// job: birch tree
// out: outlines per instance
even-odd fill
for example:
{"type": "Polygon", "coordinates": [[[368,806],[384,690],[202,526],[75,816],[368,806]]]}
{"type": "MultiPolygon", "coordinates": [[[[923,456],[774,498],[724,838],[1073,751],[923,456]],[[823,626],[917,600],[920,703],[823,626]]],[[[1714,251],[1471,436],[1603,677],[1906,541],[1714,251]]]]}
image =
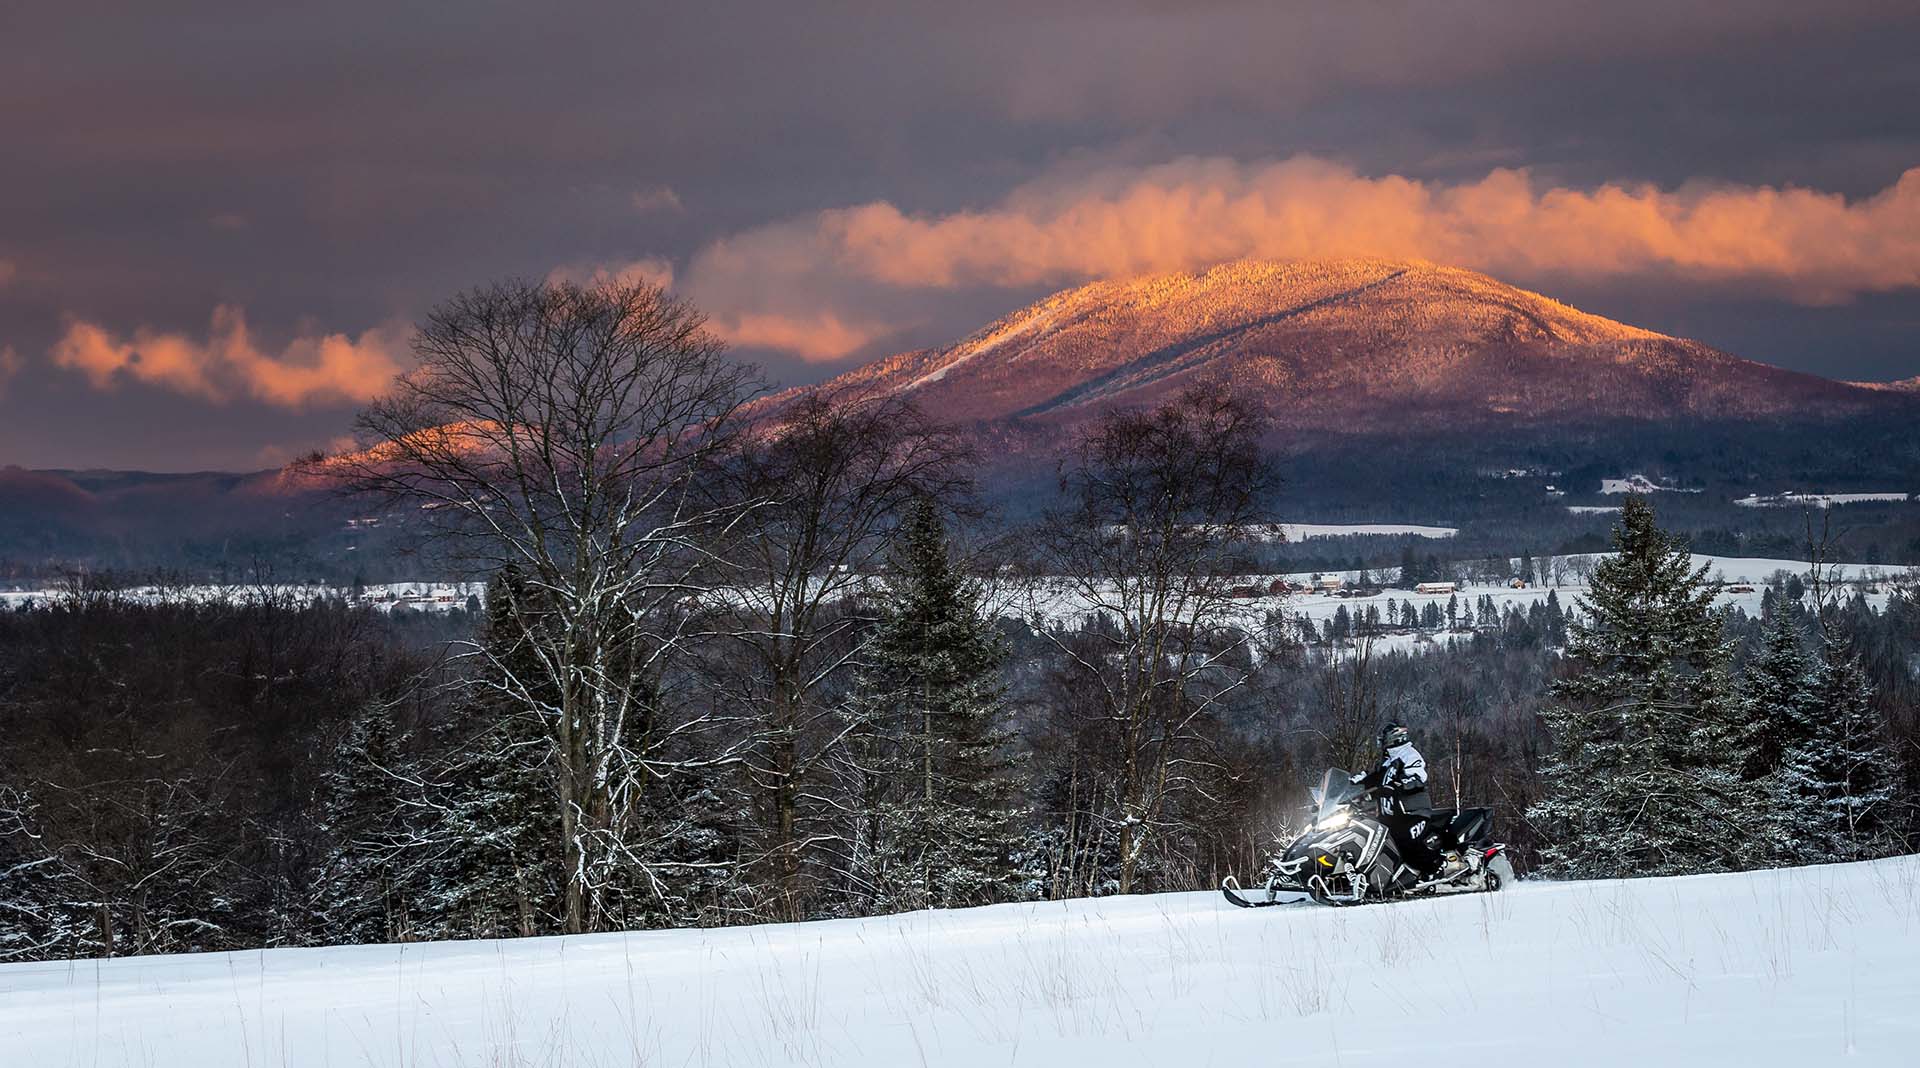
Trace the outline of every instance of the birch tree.
{"type": "Polygon", "coordinates": [[[464,653],[478,662],[477,680],[539,716],[549,733],[563,861],[563,923],[569,933],[605,928],[622,882],[634,873],[644,791],[689,764],[728,759],[724,753],[692,754],[680,741],[714,724],[696,703],[666,700],[667,672],[684,645],[711,570],[709,550],[737,513],[696,492],[695,475],[724,448],[753,381],[749,368],[729,360],[695,308],[648,284],[598,287],[508,282],[461,293],[432,312],[414,335],[417,368],[361,413],[357,425],[363,451],[326,466],[364,492],[382,495],[423,521],[453,560],[486,575],[512,564],[524,578],[536,611],[514,614],[525,656],[512,664],[491,651],[504,643],[470,643],[464,653]]]}

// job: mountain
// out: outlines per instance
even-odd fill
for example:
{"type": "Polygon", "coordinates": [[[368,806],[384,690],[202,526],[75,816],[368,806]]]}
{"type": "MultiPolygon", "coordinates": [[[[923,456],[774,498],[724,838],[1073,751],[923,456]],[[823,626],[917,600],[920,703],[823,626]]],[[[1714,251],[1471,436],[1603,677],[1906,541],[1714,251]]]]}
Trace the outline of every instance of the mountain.
{"type": "Polygon", "coordinates": [[[34,470],[0,467],[0,582],[39,581],[68,567],[94,571],[178,569],[197,575],[250,573],[263,565],[283,577],[305,579],[355,575],[364,567],[372,574],[387,575],[385,558],[368,564],[359,560],[385,550],[387,532],[350,529],[351,505],[291,480],[284,471],[167,473],[91,470],[34,470]]]}
{"type": "Polygon", "coordinates": [[[824,383],[773,397],[773,405],[811,390],[857,389],[909,395],[931,412],[968,424],[1007,447],[1050,452],[1069,429],[1111,404],[1146,405],[1201,379],[1221,379],[1265,409],[1279,434],[1390,434],[1644,422],[1834,419],[1895,410],[1920,411],[1910,397],[1759,364],[1691,341],[1615,322],[1471,271],[1417,262],[1346,259],[1289,263],[1239,262],[1196,274],[1177,273],[1085,285],[1038,301],[953,344],[886,357],[824,383]]]}
{"type": "MultiPolygon", "coordinates": [[[[1604,479],[1640,473],[1706,492],[1665,503],[1698,529],[1746,536],[1785,519],[1727,502],[1789,486],[1824,492],[1910,492],[1920,481],[1920,383],[1842,383],[1748,361],[1695,342],[1613,321],[1470,271],[1414,262],[1338,260],[1287,263],[1239,262],[1196,274],[1170,274],[1085,285],[1044,299],[947,346],[902,353],[757,402],[753,409],[773,425],[784,405],[817,390],[908,395],[931,414],[962,424],[983,455],[982,489],[1016,510],[1050,501],[1055,467],[1085,423],[1112,404],[1147,406],[1194,382],[1222,380],[1268,413],[1287,482],[1287,515],[1302,520],[1467,524],[1581,552],[1598,546],[1569,541],[1605,520],[1569,514],[1547,482],[1577,497],[1596,493],[1604,479]],[[1513,473],[1535,479],[1523,492],[1513,473]]],[[[204,570],[271,558],[307,577],[409,577],[399,561],[404,523],[370,524],[355,504],[335,498],[311,465],[277,471],[191,474],[0,470],[0,581],[67,563],[135,569],[159,564],[204,570]]],[[[1896,516],[1854,534],[1920,560],[1920,526],[1896,516]]]]}

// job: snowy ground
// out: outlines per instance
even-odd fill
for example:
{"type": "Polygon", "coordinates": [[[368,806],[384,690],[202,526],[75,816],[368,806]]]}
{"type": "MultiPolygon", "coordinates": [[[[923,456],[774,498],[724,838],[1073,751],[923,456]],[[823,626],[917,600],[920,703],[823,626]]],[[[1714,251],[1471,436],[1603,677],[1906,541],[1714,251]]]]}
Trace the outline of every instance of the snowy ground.
{"type": "Polygon", "coordinates": [[[1452,538],[1458,534],[1457,527],[1410,524],[1366,523],[1348,524],[1285,523],[1276,525],[1289,543],[1323,537],[1360,536],[1407,536],[1438,539],[1452,538]]]}
{"type": "Polygon", "coordinates": [[[1688,489],[1658,484],[1642,474],[1634,474],[1619,478],[1603,478],[1600,493],[1606,495],[1631,494],[1645,494],[1657,492],[1675,492],[1698,493],[1699,489],[1688,489]]]}
{"type": "MultiPolygon", "coordinates": [[[[1376,605],[1384,614],[1387,601],[1412,602],[1418,611],[1431,601],[1444,610],[1452,594],[1419,594],[1404,588],[1387,588],[1375,595],[1344,597],[1314,592],[1246,598],[1235,603],[1249,625],[1256,625],[1270,612],[1279,611],[1320,622],[1332,618],[1343,605],[1351,615],[1376,605]]],[[[1722,591],[1715,604],[1740,607],[1750,615],[1759,615],[1766,582],[1778,572],[1806,576],[1807,562],[1772,558],[1734,558],[1693,554],[1693,567],[1708,566],[1708,580],[1752,589],[1722,591]]],[[[1554,592],[1567,612],[1578,611],[1578,600],[1586,591],[1575,564],[1595,562],[1605,554],[1550,558],[1562,562],[1563,585],[1514,589],[1506,585],[1460,585],[1456,591],[1462,611],[1472,610],[1482,596],[1490,596],[1503,614],[1510,604],[1523,610],[1554,592]]],[[[1005,592],[1002,609],[1020,617],[1061,624],[1074,622],[1086,612],[1085,602],[1064,583],[1042,579],[1030,588],[1005,592]]],[[[1847,563],[1832,565],[1832,580],[1863,584],[1870,604],[1883,608],[1888,596],[1883,580],[1905,572],[1905,568],[1847,563]]],[[[1286,577],[1298,585],[1310,585],[1323,575],[1337,576],[1350,583],[1359,579],[1358,571],[1297,573],[1286,577]]],[[[1382,649],[1424,644],[1420,635],[1396,635],[1376,646],[1382,649]]],[[[1396,568],[1369,571],[1374,580],[1392,583],[1396,568]]],[[[1249,579],[1257,586],[1268,577],[1262,576],[1249,579]]]]}
{"type": "Polygon", "coordinates": [[[1790,492],[1772,496],[1751,496],[1734,500],[1734,504],[1745,507],[1793,507],[1808,505],[1823,508],[1832,506],[1859,503],[1890,503],[1905,502],[1912,499],[1909,494],[1900,492],[1856,493],[1836,493],[1832,494],[1790,492]]]}
{"type": "Polygon", "coordinates": [[[35,1068],[299,1068],[437,1066],[837,1065],[1234,1066],[1257,1064],[1401,1064],[1702,1065],[1915,1064],[1920,1022],[1920,857],[1865,864],[1675,879],[1522,885],[1502,894],[1331,911],[1305,905],[1245,912],[1209,893],[1113,898],[794,925],[551,939],[342,948],[0,966],[0,1061],[35,1068]]]}
{"type": "MultiPolygon", "coordinates": [[[[484,600],[485,584],[474,582],[412,582],[363,586],[357,597],[350,589],[311,585],[284,585],[267,588],[274,594],[300,601],[336,596],[386,612],[398,607],[431,612],[465,608],[470,596],[484,600]]],[[[1351,614],[1376,605],[1384,612],[1386,600],[1413,602],[1418,610],[1431,600],[1444,608],[1450,595],[1418,595],[1407,589],[1390,588],[1370,597],[1338,597],[1315,593],[1251,597],[1237,603],[1249,626],[1258,625],[1269,611],[1282,611],[1319,622],[1330,618],[1345,604],[1351,614]]],[[[1056,624],[1074,624],[1086,611],[1085,603],[1061,580],[1042,578],[1028,584],[998,587],[990,598],[994,610],[1021,618],[1056,624]]],[[[1778,571],[1805,576],[1808,564],[1795,560],[1715,557],[1694,554],[1693,565],[1710,564],[1709,578],[1721,583],[1753,585],[1755,590],[1723,593],[1718,602],[1758,614],[1762,595],[1759,588],[1778,571]]],[[[1595,561],[1604,553],[1546,559],[1562,561],[1562,586],[1512,589],[1505,585],[1461,585],[1457,592],[1463,607],[1471,607],[1484,594],[1492,597],[1502,612],[1509,603],[1523,609],[1557,589],[1560,601],[1570,612],[1585,588],[1578,580],[1576,563],[1595,561]]],[[[260,594],[261,586],[197,586],[171,589],[145,587],[126,591],[134,599],[181,597],[235,601],[260,594]]],[[[1870,602],[1881,606],[1887,597],[1880,581],[1907,569],[1876,565],[1834,564],[1833,579],[1868,584],[1870,602]]],[[[56,603],[58,591],[42,590],[0,591],[0,609],[56,603]]],[[[1308,586],[1324,574],[1356,582],[1360,571],[1295,573],[1284,577],[1299,585],[1308,586]]],[[[1314,533],[1290,534],[1294,538],[1358,532],[1362,526],[1325,526],[1314,533]]],[[[1399,635],[1383,642],[1381,648],[1424,644],[1420,635],[1399,635]]],[[[1399,527],[1395,531],[1442,538],[1450,528],[1399,527]]],[[[1372,581],[1391,582],[1397,568],[1369,570],[1372,581]]],[[[1249,576],[1248,583],[1262,587],[1275,576],[1249,576]]]]}
{"type": "MultiPolygon", "coordinates": [[[[239,603],[265,596],[304,603],[325,598],[337,598],[389,613],[398,606],[417,611],[442,612],[465,608],[469,595],[485,599],[485,582],[450,582],[424,581],[365,585],[358,589],[312,584],[272,584],[200,585],[177,587],[137,586],[119,592],[132,600],[154,602],[183,599],[193,601],[239,603]]],[[[42,589],[0,591],[0,609],[56,604],[63,595],[60,590],[42,589]]]]}

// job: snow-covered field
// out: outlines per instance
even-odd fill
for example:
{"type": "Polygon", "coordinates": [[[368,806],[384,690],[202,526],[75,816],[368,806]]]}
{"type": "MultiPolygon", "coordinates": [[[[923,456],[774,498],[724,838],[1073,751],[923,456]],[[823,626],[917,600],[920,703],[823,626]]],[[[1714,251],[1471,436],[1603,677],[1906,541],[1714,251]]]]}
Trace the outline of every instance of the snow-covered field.
{"type": "Polygon", "coordinates": [[[1317,1064],[1782,1065],[1914,1065],[1920,1032],[1920,857],[1721,876],[1586,883],[1525,883],[1499,894],[1328,911],[1308,904],[1245,912],[1208,893],[1111,898],[793,925],[528,940],[295,950],[0,966],[0,1061],[35,1068],[341,1068],[698,1065],[1027,1065],[1046,1066],[1317,1064]]]}
{"type": "MultiPolygon", "coordinates": [[[[469,596],[485,599],[485,582],[437,582],[424,581],[365,585],[356,593],[353,589],[313,584],[229,585],[201,585],[181,587],[140,586],[119,591],[134,601],[180,600],[237,603],[268,596],[304,604],[325,598],[338,598],[385,612],[401,607],[418,611],[442,612],[466,608],[469,596]]],[[[0,609],[51,604],[63,595],[61,591],[48,589],[0,591],[0,609]]]]}
{"type": "Polygon", "coordinates": [[[1905,502],[1912,499],[1909,494],[1897,492],[1855,493],[1838,493],[1832,494],[1791,492],[1770,496],[1751,496],[1734,500],[1735,505],[1747,507],[1793,507],[1808,505],[1823,508],[1832,506],[1859,503],[1888,503],[1905,502]]]}
{"type": "MultiPolygon", "coordinates": [[[[454,583],[416,582],[364,586],[357,599],[349,589],[295,584],[270,588],[275,595],[302,601],[323,597],[341,597],[385,612],[401,606],[418,611],[446,611],[466,607],[470,596],[484,599],[486,585],[474,582],[454,583]]],[[[1374,605],[1384,610],[1386,600],[1413,602],[1418,610],[1431,600],[1445,607],[1449,594],[1417,594],[1407,589],[1389,588],[1374,596],[1338,597],[1315,593],[1251,597],[1237,602],[1249,625],[1257,625],[1268,612],[1278,610],[1317,621],[1331,618],[1343,604],[1353,613],[1374,605]]],[[[1064,582],[1044,578],[999,589],[989,598],[996,612],[1049,624],[1072,624],[1085,614],[1086,604],[1064,582]]],[[[1762,595],[1759,587],[1777,572],[1805,575],[1808,565],[1801,561],[1765,558],[1725,558],[1694,554],[1693,566],[1710,565],[1709,578],[1723,583],[1753,585],[1755,590],[1722,593],[1719,603],[1758,613],[1762,595]]],[[[1562,561],[1562,586],[1512,589],[1504,584],[1488,586],[1462,584],[1457,591],[1462,605],[1471,608],[1483,595],[1492,597],[1501,612],[1511,603],[1523,609],[1556,589],[1562,605],[1572,611],[1575,598],[1584,592],[1575,563],[1596,560],[1604,554],[1547,558],[1562,561]]],[[[179,589],[140,588],[126,592],[135,599],[177,597],[237,601],[262,592],[259,586],[202,586],[179,589]]],[[[1903,568],[1861,564],[1834,564],[1832,579],[1874,584],[1877,578],[1901,572],[1903,568]]],[[[60,595],[56,590],[0,591],[0,609],[50,604],[60,595]]],[[[1283,577],[1305,587],[1323,575],[1335,575],[1350,583],[1359,579],[1360,571],[1294,573],[1283,577]]],[[[1421,635],[1398,635],[1384,641],[1382,648],[1422,644],[1421,635]]],[[[1395,568],[1368,571],[1374,581],[1392,582],[1395,568]]],[[[1868,593],[1870,603],[1884,604],[1886,592],[1876,589],[1868,593]]],[[[1322,529],[1347,533],[1362,531],[1360,526],[1326,526],[1322,529]]],[[[1391,528],[1400,533],[1450,529],[1402,527],[1391,528]]],[[[1274,576],[1249,576],[1249,582],[1261,587],[1274,576]]]]}
{"type": "Polygon", "coordinates": [[[1676,492],[1699,493],[1699,489],[1688,489],[1658,484],[1642,474],[1634,474],[1619,478],[1602,478],[1600,493],[1604,495],[1633,494],[1644,494],[1656,492],[1676,492]]]}
{"type": "MultiPolygon", "coordinates": [[[[1333,617],[1343,605],[1351,615],[1376,605],[1384,613],[1387,601],[1412,602],[1418,611],[1431,601],[1444,609],[1453,594],[1419,594],[1404,588],[1391,588],[1396,568],[1368,572],[1374,580],[1390,586],[1375,595],[1345,597],[1313,592],[1249,597],[1236,603],[1250,625],[1257,624],[1268,612],[1279,611],[1320,622],[1333,617]]],[[[1752,586],[1747,590],[1725,589],[1715,602],[1722,606],[1738,606],[1751,615],[1759,614],[1766,582],[1778,572],[1806,576],[1807,562],[1772,558],[1736,558],[1692,554],[1693,567],[1708,566],[1707,578],[1729,586],[1752,586]]],[[[1511,604],[1523,610],[1554,592],[1567,611],[1577,611],[1577,599],[1587,591],[1576,565],[1590,564],[1607,554],[1587,554],[1545,559],[1560,562],[1563,585],[1514,589],[1506,585],[1460,585],[1456,591],[1462,610],[1471,610],[1483,595],[1492,598],[1501,613],[1511,604]]],[[[1086,602],[1062,582],[1042,580],[1028,588],[1003,592],[1002,611],[1051,624],[1069,624],[1086,613],[1086,602]]],[[[1904,572],[1904,568],[1849,563],[1831,565],[1833,581],[1867,583],[1869,604],[1884,606],[1888,595],[1876,580],[1904,572]]],[[[1359,580],[1359,571],[1295,573],[1284,577],[1298,585],[1309,586],[1322,576],[1336,576],[1349,583],[1359,580]]],[[[1377,647],[1385,649],[1422,644],[1420,635],[1394,635],[1377,647]]]]}
{"type": "Polygon", "coordinates": [[[1411,524],[1394,524],[1376,523],[1342,524],[1289,523],[1276,525],[1285,533],[1285,540],[1292,542],[1323,537],[1356,536],[1408,536],[1438,539],[1452,538],[1458,534],[1458,528],[1454,527],[1411,524]]]}

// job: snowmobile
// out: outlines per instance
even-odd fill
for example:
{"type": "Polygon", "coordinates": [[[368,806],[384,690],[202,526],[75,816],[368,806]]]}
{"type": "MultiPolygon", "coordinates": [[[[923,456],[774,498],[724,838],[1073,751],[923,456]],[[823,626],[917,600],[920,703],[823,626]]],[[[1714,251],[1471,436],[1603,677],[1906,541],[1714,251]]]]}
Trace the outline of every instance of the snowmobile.
{"type": "Polygon", "coordinates": [[[1230,903],[1251,908],[1310,900],[1327,905],[1340,906],[1432,895],[1497,891],[1511,884],[1516,876],[1503,844],[1491,841],[1491,808],[1432,809],[1414,831],[1428,848],[1444,858],[1438,872],[1425,876],[1403,861],[1390,833],[1369,803],[1375,794],[1352,782],[1348,772],[1330,768],[1312,793],[1311,817],[1307,830],[1270,861],[1264,887],[1244,890],[1232,875],[1223,880],[1222,891],[1230,903]]]}

